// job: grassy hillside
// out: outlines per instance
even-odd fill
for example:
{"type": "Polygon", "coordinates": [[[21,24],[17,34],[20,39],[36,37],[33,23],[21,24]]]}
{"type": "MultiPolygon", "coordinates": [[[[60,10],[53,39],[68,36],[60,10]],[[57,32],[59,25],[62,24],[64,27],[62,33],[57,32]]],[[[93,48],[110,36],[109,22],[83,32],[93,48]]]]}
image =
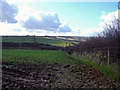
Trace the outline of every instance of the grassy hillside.
{"type": "Polygon", "coordinates": [[[55,38],[45,37],[35,36],[37,37],[31,36],[5,36],[7,37],[2,37],[2,42],[24,42],[31,43],[35,42],[43,44],[47,44],[56,46],[60,46],[65,47],[66,46],[66,42],[67,42],[67,46],[77,44],[78,42],[71,41],[67,41],[60,39],[55,38]]]}

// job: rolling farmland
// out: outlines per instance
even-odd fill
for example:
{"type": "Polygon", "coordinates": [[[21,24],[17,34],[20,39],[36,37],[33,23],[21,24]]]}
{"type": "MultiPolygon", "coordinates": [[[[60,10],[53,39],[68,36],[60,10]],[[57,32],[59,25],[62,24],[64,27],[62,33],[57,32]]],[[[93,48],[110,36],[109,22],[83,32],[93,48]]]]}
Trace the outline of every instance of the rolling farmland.
{"type": "Polygon", "coordinates": [[[71,90],[78,89],[78,90],[82,88],[86,90],[86,88],[95,89],[104,89],[110,90],[112,89],[119,90],[120,86],[120,19],[118,16],[117,12],[120,13],[120,1],[116,2],[79,2],[73,1],[69,2],[59,1],[58,2],[54,1],[43,2],[42,0],[0,0],[0,7],[2,7],[0,19],[0,64],[0,90],[60,90],[69,89],[71,90]]]}
{"type": "Polygon", "coordinates": [[[35,36],[37,37],[31,36],[3,36],[2,38],[2,42],[7,42],[22,43],[36,43],[34,42],[42,44],[47,44],[55,46],[60,46],[65,47],[67,44],[67,46],[76,44],[80,43],[78,41],[74,41],[74,39],[70,40],[72,39],[60,38],[62,37],[57,38],[59,37],[56,37],[52,36],[54,37],[50,36],[52,37],[42,36],[35,36]]]}

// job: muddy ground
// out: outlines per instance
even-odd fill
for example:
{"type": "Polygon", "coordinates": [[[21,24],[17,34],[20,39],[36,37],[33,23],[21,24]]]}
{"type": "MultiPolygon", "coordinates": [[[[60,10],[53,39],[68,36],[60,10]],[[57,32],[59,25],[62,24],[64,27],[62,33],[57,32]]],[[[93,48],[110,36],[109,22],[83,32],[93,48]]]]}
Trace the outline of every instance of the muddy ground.
{"type": "Polygon", "coordinates": [[[120,85],[118,81],[116,80],[114,80],[105,75],[104,75],[99,71],[96,70],[89,66],[79,62],[75,62],[77,63],[74,65],[65,64],[51,63],[53,64],[43,63],[42,62],[35,64],[18,63],[8,62],[3,62],[2,69],[3,73],[2,82],[3,82],[2,87],[4,89],[30,89],[54,88],[116,88],[120,87],[120,85]],[[77,66],[79,65],[80,67],[77,66]]]}

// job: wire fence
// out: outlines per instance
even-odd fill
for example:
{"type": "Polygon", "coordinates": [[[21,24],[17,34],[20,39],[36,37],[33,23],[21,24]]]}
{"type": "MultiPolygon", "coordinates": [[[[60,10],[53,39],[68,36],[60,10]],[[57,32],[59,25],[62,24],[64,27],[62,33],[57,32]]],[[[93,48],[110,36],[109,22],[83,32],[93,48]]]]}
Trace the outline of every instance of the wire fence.
{"type": "Polygon", "coordinates": [[[106,47],[102,48],[94,48],[92,51],[92,49],[84,51],[78,53],[74,52],[73,55],[77,57],[82,59],[89,60],[91,62],[95,62],[99,64],[100,65],[104,64],[109,66],[110,65],[114,64],[119,65],[120,65],[120,47],[106,47]]]}
{"type": "Polygon", "coordinates": [[[108,47],[104,48],[97,48],[93,49],[94,53],[96,53],[100,52],[99,60],[100,59],[99,65],[100,64],[104,61],[108,62],[107,63],[107,65],[109,65],[113,63],[118,63],[119,65],[120,61],[120,47],[108,47]]]}
{"type": "Polygon", "coordinates": [[[91,62],[95,64],[98,64],[100,67],[101,65],[109,67],[113,70],[119,73],[120,73],[120,47],[106,47],[104,48],[97,48],[86,50],[82,51],[84,50],[82,50],[78,52],[73,52],[72,55],[76,57],[82,59],[80,60],[85,60],[91,62]]]}

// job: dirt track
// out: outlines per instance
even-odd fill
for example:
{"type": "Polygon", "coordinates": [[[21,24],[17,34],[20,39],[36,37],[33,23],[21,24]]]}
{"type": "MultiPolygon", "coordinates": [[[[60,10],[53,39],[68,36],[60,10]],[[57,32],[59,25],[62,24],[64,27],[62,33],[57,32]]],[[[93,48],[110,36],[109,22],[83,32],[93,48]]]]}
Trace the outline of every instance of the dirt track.
{"type": "Polygon", "coordinates": [[[2,78],[3,82],[3,86],[2,84],[3,89],[25,89],[42,88],[118,88],[118,83],[120,88],[120,84],[116,81],[111,79],[107,76],[104,75],[100,72],[96,70],[91,67],[79,62],[76,62],[76,65],[62,65],[57,63],[49,64],[45,63],[29,64],[24,64],[26,63],[18,64],[20,63],[15,64],[11,62],[12,63],[3,62],[3,68],[2,66],[3,72],[3,76],[2,78]],[[79,65],[80,67],[77,66],[79,65]]]}

